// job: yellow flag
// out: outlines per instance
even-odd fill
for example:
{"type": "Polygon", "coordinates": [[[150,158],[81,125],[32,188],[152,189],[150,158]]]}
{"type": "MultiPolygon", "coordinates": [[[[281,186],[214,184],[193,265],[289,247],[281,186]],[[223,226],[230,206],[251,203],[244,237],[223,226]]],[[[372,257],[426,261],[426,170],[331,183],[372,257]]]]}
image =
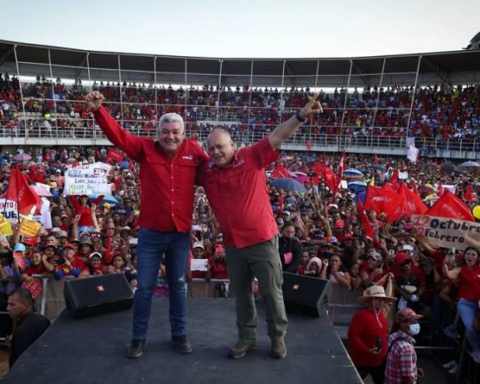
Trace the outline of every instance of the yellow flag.
{"type": "Polygon", "coordinates": [[[370,182],[370,186],[375,186],[375,177],[373,176],[370,182]]]}

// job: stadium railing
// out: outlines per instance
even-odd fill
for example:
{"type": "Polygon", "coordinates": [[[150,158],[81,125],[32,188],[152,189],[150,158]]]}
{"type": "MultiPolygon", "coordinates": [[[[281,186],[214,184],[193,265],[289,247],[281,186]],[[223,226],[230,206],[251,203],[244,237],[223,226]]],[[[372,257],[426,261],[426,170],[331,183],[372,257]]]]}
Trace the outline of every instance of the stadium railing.
{"type": "MultiPolygon", "coordinates": [[[[331,146],[357,148],[386,148],[407,149],[407,142],[405,137],[391,136],[374,136],[356,135],[352,136],[304,133],[297,133],[288,139],[285,143],[300,146],[306,150],[306,142],[309,141],[312,147],[326,147],[331,146]]],[[[32,139],[36,138],[71,139],[73,144],[75,139],[88,139],[92,140],[107,139],[99,128],[83,127],[65,128],[53,127],[49,129],[42,127],[15,130],[6,128],[0,129],[0,138],[19,138],[32,139]]],[[[422,155],[435,154],[436,150],[472,152],[480,152],[480,140],[472,139],[447,139],[415,137],[415,146],[420,149],[422,155]]],[[[237,132],[231,132],[233,140],[239,145],[243,144],[248,145],[259,141],[270,134],[266,132],[237,132]]],[[[136,136],[156,138],[157,134],[156,129],[130,128],[128,131],[136,136]]],[[[187,136],[194,137],[200,142],[204,142],[210,132],[187,130],[187,136]]]]}

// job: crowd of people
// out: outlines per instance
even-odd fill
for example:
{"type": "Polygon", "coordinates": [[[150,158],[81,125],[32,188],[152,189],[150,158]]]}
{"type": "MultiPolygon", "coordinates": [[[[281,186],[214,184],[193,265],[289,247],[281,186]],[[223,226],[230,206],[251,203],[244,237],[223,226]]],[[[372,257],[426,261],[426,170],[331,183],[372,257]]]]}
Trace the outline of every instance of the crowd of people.
{"type": "MultiPolygon", "coordinates": [[[[428,207],[441,195],[440,189],[451,187],[454,194],[471,210],[479,204],[478,168],[459,169],[434,158],[421,158],[414,163],[398,158],[349,153],[344,160],[340,154],[322,155],[311,153],[283,153],[277,161],[267,166],[265,181],[279,236],[278,249],[283,271],[326,279],[345,290],[365,289],[392,281],[397,306],[409,307],[428,319],[422,326],[422,336],[429,337],[440,331],[457,338],[460,324],[464,326],[472,359],[480,364],[480,345],[477,337],[480,326],[480,250],[473,247],[461,252],[455,249],[435,248],[414,234],[407,215],[392,222],[381,212],[368,211],[368,221],[374,235],[369,235],[359,207],[358,190],[348,186],[334,192],[316,170],[320,162],[332,169],[346,168],[360,170],[362,180],[380,186],[393,182],[415,191],[428,207]],[[287,190],[274,186],[275,170],[279,166],[289,173],[300,176],[306,192],[287,190]],[[399,171],[406,177],[398,177],[399,171]]],[[[0,245],[2,289],[6,296],[22,285],[38,295],[34,276],[86,278],[97,275],[123,273],[135,291],[137,284],[137,246],[141,205],[141,185],[139,167],[126,156],[119,162],[110,159],[106,148],[19,148],[16,154],[3,152],[0,181],[7,190],[12,170],[17,167],[30,183],[47,184],[52,197],[42,198],[49,209],[38,237],[20,237],[18,223],[13,223],[13,235],[4,238],[0,245]],[[64,196],[65,171],[72,167],[97,162],[111,162],[112,168],[108,178],[112,186],[112,199],[107,203],[104,196],[64,196]],[[14,161],[13,157],[20,154],[27,155],[31,160],[14,161]]],[[[443,89],[419,89],[415,110],[421,114],[410,131],[422,135],[438,135],[440,131],[431,125],[448,121],[454,129],[451,134],[474,132],[478,125],[476,118],[480,103],[480,88],[472,87],[447,91],[443,89]]],[[[224,232],[202,187],[195,187],[194,210],[190,242],[191,260],[205,260],[205,268],[188,268],[188,279],[229,280],[225,257],[224,232]]],[[[182,105],[198,102],[197,113],[204,108],[216,108],[216,96],[242,110],[245,97],[267,107],[258,109],[259,113],[275,109],[279,93],[273,90],[218,90],[205,86],[204,89],[181,90],[165,89],[157,90],[164,112],[185,112],[182,105]],[[213,103],[211,107],[204,106],[210,98],[213,103]]],[[[85,91],[80,83],[68,89],[59,82],[52,84],[41,79],[35,86],[23,85],[23,95],[33,94],[31,112],[51,113],[52,103],[39,101],[48,96],[49,88],[56,87],[55,93],[66,92],[62,113],[88,115],[83,100],[85,91]]],[[[381,114],[376,118],[394,122],[394,109],[408,103],[414,90],[388,89],[378,95],[376,89],[350,95],[346,105],[356,105],[373,112],[377,98],[392,110],[390,116],[381,114]]],[[[4,75],[1,90],[4,99],[2,120],[22,124],[18,118],[19,82],[13,78],[6,81],[4,75]]],[[[123,100],[132,103],[142,100],[146,107],[133,113],[142,121],[154,93],[153,89],[131,85],[121,89],[123,100]]],[[[106,109],[119,118],[127,116],[112,103],[120,90],[116,85],[96,84],[104,92],[106,109]]],[[[333,96],[321,95],[325,108],[318,118],[332,119],[328,107],[341,105],[346,92],[336,92],[333,96]]],[[[154,296],[169,296],[167,272],[164,261],[159,270],[154,296]]],[[[297,108],[308,101],[309,90],[292,90],[284,109],[297,108]]],[[[219,281],[214,295],[221,297],[229,296],[227,285],[219,281]]],[[[153,107],[150,112],[152,130],[158,117],[153,107]]],[[[272,120],[273,126],[282,120],[272,120]]]]}
{"type": "MultiPolygon", "coordinates": [[[[475,309],[464,316],[463,308],[478,302],[480,291],[480,280],[469,281],[463,271],[467,268],[479,269],[479,251],[473,248],[463,253],[455,250],[434,249],[413,235],[408,220],[403,219],[388,225],[386,218],[369,211],[369,218],[376,232],[373,241],[367,237],[358,211],[354,190],[342,189],[340,198],[336,200],[323,182],[318,186],[306,181],[307,193],[287,192],[274,187],[270,177],[267,185],[280,236],[279,251],[284,271],[327,279],[347,290],[366,288],[393,275],[396,295],[421,314],[433,314],[425,332],[431,334],[441,326],[455,336],[458,319],[441,319],[442,308],[459,308],[460,319],[466,321],[467,336],[472,345],[475,360],[480,361],[474,325],[475,309]]],[[[138,169],[126,158],[120,164],[114,164],[109,179],[113,186],[116,204],[102,202],[102,197],[92,200],[87,197],[63,196],[64,172],[73,166],[107,160],[106,148],[19,148],[17,152],[32,156],[33,161],[17,163],[11,159],[13,154],[3,153],[1,169],[1,181],[5,189],[8,185],[12,167],[18,167],[32,183],[49,184],[53,197],[49,198],[51,220],[44,223],[42,231],[37,238],[20,238],[17,233],[2,242],[0,256],[2,260],[0,271],[3,281],[3,290],[7,295],[23,283],[30,282],[34,275],[50,276],[55,279],[71,276],[82,278],[104,274],[125,273],[134,290],[136,283],[136,253],[139,211],[141,207],[138,169]],[[20,254],[23,261],[13,257],[20,254]]],[[[204,259],[208,266],[205,270],[189,270],[189,279],[228,279],[222,233],[202,188],[198,187],[195,193],[194,223],[192,227],[191,253],[193,259],[204,259]]],[[[376,178],[376,184],[386,183],[396,167],[410,174],[405,182],[414,181],[422,198],[431,195],[431,184],[455,185],[457,195],[464,199],[468,184],[473,183],[476,193],[480,192],[475,171],[459,172],[445,172],[443,161],[422,158],[415,164],[399,159],[386,157],[379,159],[388,171],[380,172],[372,169],[364,175],[367,179],[376,178]]],[[[312,173],[312,164],[303,162],[301,153],[283,154],[281,162],[290,172],[312,173]]],[[[367,169],[374,159],[371,155],[347,155],[348,168],[367,169]]],[[[165,268],[161,267],[155,296],[169,295],[165,282],[165,268]]],[[[340,160],[340,155],[332,155],[323,159],[335,169],[340,160]]],[[[219,297],[229,296],[224,283],[218,283],[215,293],[219,297]]],[[[471,209],[478,203],[478,197],[472,202],[465,201],[471,209]]]]}
{"type": "MultiPolygon", "coordinates": [[[[36,83],[20,83],[17,77],[5,74],[0,76],[0,125],[8,136],[50,137],[54,132],[66,137],[75,137],[76,133],[87,130],[90,134],[95,128],[92,117],[83,99],[90,89],[98,89],[105,97],[105,107],[128,130],[146,135],[155,133],[155,123],[164,113],[175,112],[184,117],[187,131],[192,135],[207,133],[220,125],[235,137],[247,132],[269,133],[277,125],[291,117],[313,94],[313,90],[307,88],[252,88],[244,86],[218,88],[211,85],[183,87],[161,86],[156,88],[151,85],[130,83],[96,82],[91,86],[83,86],[81,80],[76,80],[72,86],[65,86],[59,78],[54,82],[38,75],[36,83]]],[[[349,92],[342,88],[326,93],[321,90],[322,113],[312,118],[299,130],[299,134],[326,135],[342,135],[346,137],[386,137],[401,138],[406,136],[436,139],[441,142],[453,139],[473,140],[478,138],[480,123],[480,86],[447,87],[434,85],[415,89],[411,86],[379,87],[375,86],[349,92]]]]}

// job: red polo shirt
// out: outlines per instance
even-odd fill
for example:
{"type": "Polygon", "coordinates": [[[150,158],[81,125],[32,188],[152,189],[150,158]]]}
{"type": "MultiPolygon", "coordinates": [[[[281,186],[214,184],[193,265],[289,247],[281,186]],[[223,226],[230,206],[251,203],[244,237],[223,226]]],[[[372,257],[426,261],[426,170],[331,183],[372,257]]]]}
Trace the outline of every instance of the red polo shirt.
{"type": "Polygon", "coordinates": [[[162,153],[159,143],[154,141],[150,138],[138,137],[131,134],[122,129],[102,106],[94,115],[96,120],[109,140],[124,151],[130,159],[137,161],[140,165],[141,200],[142,204],[138,225],[144,227],[159,231],[177,231],[186,233],[191,231],[194,200],[194,184],[197,167],[209,160],[208,156],[195,141],[184,140],[180,148],[172,159],[162,153]]]}
{"type": "Polygon", "coordinates": [[[278,150],[271,149],[268,136],[253,146],[243,148],[236,152],[234,161],[226,167],[222,169],[217,168],[211,161],[200,168],[197,180],[203,187],[223,233],[225,245],[243,248],[266,241],[275,236],[278,232],[272,211],[266,184],[265,167],[278,159],[278,150]]]}

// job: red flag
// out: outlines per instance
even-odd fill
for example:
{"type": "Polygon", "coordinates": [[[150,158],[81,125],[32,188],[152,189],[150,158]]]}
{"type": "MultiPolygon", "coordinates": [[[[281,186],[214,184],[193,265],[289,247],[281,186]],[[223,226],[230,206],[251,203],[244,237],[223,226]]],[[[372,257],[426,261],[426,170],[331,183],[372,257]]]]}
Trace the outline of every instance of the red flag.
{"type": "Polygon", "coordinates": [[[444,193],[444,189],[442,184],[443,183],[439,182],[437,188],[437,196],[441,197],[444,193]]]}
{"type": "Polygon", "coordinates": [[[392,184],[393,189],[396,190],[398,187],[398,180],[399,172],[398,168],[397,168],[392,175],[389,180],[390,184],[392,184]]]}
{"type": "Polygon", "coordinates": [[[386,213],[387,215],[394,210],[395,207],[397,207],[399,198],[397,193],[390,187],[386,185],[382,188],[374,187],[370,185],[367,185],[367,188],[365,200],[365,210],[373,211],[377,213],[386,213]]]}
{"type": "Polygon", "coordinates": [[[18,210],[19,214],[26,216],[30,214],[33,207],[36,207],[36,210],[40,210],[41,203],[41,199],[39,197],[28,184],[28,183],[24,175],[17,168],[13,168],[11,172],[6,198],[6,200],[17,201],[18,210]]]}
{"type": "Polygon", "coordinates": [[[408,218],[415,214],[424,214],[428,209],[418,195],[417,195],[412,191],[403,183],[401,183],[397,194],[398,198],[395,203],[394,207],[388,215],[388,223],[391,223],[400,219],[404,216],[408,218]]]}
{"type": "Polygon", "coordinates": [[[111,147],[108,151],[106,161],[106,163],[108,163],[113,160],[114,161],[118,163],[119,163],[123,160],[124,156],[122,153],[112,148],[111,147]]]}
{"type": "Polygon", "coordinates": [[[279,209],[282,213],[284,209],[284,197],[282,193],[280,193],[279,202],[279,209]]]}
{"type": "Polygon", "coordinates": [[[420,197],[418,190],[418,188],[415,182],[413,181],[411,181],[410,184],[411,189],[416,195],[420,197]]]}
{"type": "Polygon", "coordinates": [[[378,158],[376,154],[374,156],[374,162],[375,164],[379,164],[380,163],[378,158]]]}
{"type": "Polygon", "coordinates": [[[291,176],[287,170],[281,165],[277,165],[272,172],[272,177],[275,178],[291,178],[291,176]]]}
{"type": "Polygon", "coordinates": [[[470,210],[460,199],[447,189],[445,189],[444,193],[437,201],[424,215],[448,218],[476,222],[470,210]]]}
{"type": "Polygon", "coordinates": [[[373,240],[374,233],[372,225],[365,212],[363,204],[360,198],[358,201],[358,212],[361,220],[365,228],[365,232],[368,238],[372,239],[373,240]]]}
{"type": "Polygon", "coordinates": [[[308,151],[311,151],[312,147],[311,146],[310,140],[307,139],[305,144],[308,151]]]}
{"type": "Polygon", "coordinates": [[[415,214],[419,214],[423,215],[428,209],[419,196],[413,191],[407,188],[405,184],[402,183],[400,187],[400,192],[404,194],[406,210],[408,216],[415,214]]]}
{"type": "Polygon", "coordinates": [[[337,185],[337,184],[334,172],[330,168],[326,168],[322,173],[322,177],[327,186],[332,193],[334,193],[336,189],[337,185]]]}
{"type": "Polygon", "coordinates": [[[464,196],[467,201],[471,203],[473,203],[475,198],[473,188],[471,184],[469,184],[466,189],[464,196]]]}

